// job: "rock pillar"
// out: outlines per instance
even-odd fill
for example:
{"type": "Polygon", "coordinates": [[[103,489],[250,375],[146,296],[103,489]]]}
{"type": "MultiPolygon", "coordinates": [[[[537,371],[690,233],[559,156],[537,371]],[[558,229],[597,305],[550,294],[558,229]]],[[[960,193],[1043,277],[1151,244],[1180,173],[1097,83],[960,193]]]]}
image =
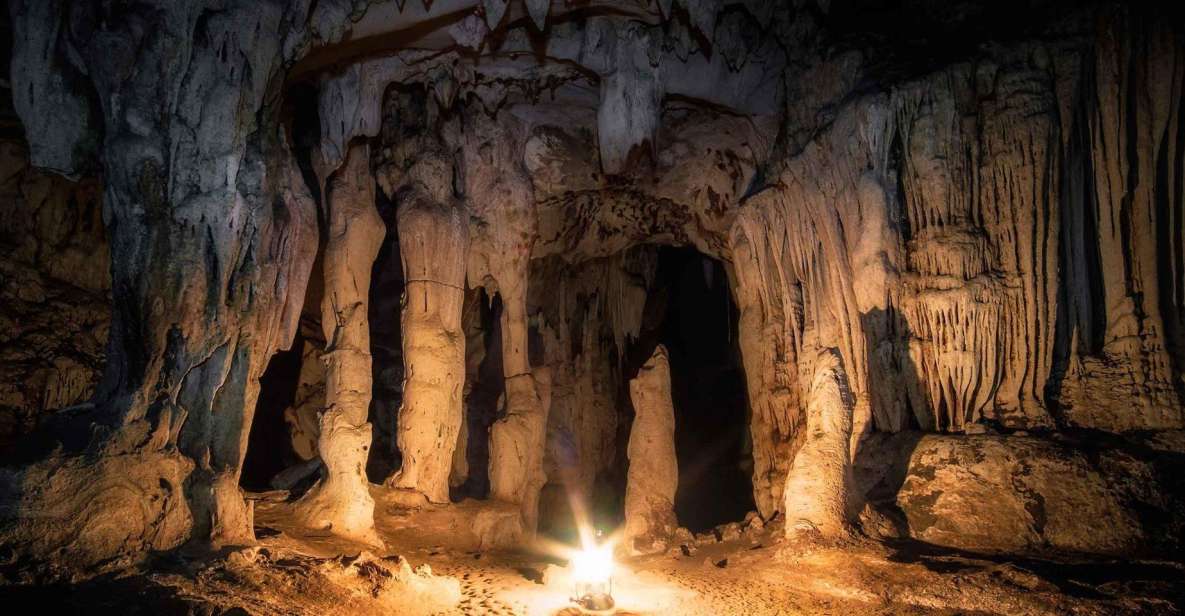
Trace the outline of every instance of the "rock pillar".
{"type": "Polygon", "coordinates": [[[666,540],[679,528],[674,511],[674,500],[678,483],[678,470],[674,440],[675,426],[668,355],[665,348],[660,344],[630,384],[630,394],[635,413],[627,448],[629,463],[625,501],[625,545],[632,553],[648,553],[666,549],[666,540]]]}
{"type": "Polygon", "coordinates": [[[791,464],[784,490],[787,537],[814,530],[826,537],[843,536],[847,531],[847,502],[851,475],[850,444],[853,422],[853,399],[838,353],[830,351],[821,354],[815,363],[812,381],[807,394],[806,432],[803,444],[791,464]]]}
{"type": "Polygon", "coordinates": [[[375,208],[374,180],[369,169],[369,148],[363,143],[350,148],[346,163],[331,180],[327,191],[328,237],[324,259],[324,294],[322,302],[322,327],[327,343],[322,359],[326,369],[325,407],[320,416],[317,450],[327,471],[322,481],[300,501],[297,507],[298,517],[307,525],[367,543],[378,543],[373,516],[374,506],[365,472],[372,436],[372,427],[367,421],[372,392],[372,374],[369,325],[367,311],[372,268],[385,234],[385,227],[375,208]]]}
{"type": "Polygon", "coordinates": [[[499,500],[520,504],[524,529],[531,534],[537,527],[539,495],[547,480],[543,465],[545,451],[548,411],[550,404],[551,373],[549,368],[540,368],[532,373],[523,373],[506,377],[506,414],[491,427],[489,476],[492,497],[499,500]]]}
{"type": "Polygon", "coordinates": [[[413,192],[400,206],[397,220],[406,285],[402,314],[403,351],[406,366],[403,403],[399,413],[397,440],[403,459],[401,469],[387,481],[391,486],[413,492],[433,503],[449,503],[449,476],[462,418],[462,394],[465,372],[465,334],[462,327],[465,277],[465,261],[468,248],[468,216],[463,207],[455,203],[443,203],[413,192]]]}

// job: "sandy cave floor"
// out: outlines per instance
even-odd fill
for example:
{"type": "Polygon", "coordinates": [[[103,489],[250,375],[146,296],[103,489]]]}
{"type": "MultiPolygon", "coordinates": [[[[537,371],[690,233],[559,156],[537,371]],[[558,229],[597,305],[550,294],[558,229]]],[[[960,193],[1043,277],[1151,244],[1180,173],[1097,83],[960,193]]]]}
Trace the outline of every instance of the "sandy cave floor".
{"type": "MultiPolygon", "coordinates": [[[[703,540],[688,554],[677,548],[671,553],[625,560],[615,577],[616,614],[710,615],[887,614],[1175,614],[1185,612],[1185,563],[1161,561],[1054,560],[967,553],[914,542],[884,543],[860,538],[838,544],[780,540],[779,525],[729,541],[703,540]]],[[[259,546],[200,556],[183,552],[160,556],[138,571],[112,574],[72,585],[0,585],[0,602],[37,601],[47,613],[128,614],[391,614],[433,612],[446,615],[579,615],[566,598],[567,583],[551,581],[557,559],[528,551],[482,550],[456,548],[457,524],[465,522],[465,508],[482,505],[468,501],[449,509],[403,510],[380,504],[377,518],[386,549],[368,550],[325,534],[301,531],[290,521],[288,505],[262,500],[255,505],[259,546]]]]}

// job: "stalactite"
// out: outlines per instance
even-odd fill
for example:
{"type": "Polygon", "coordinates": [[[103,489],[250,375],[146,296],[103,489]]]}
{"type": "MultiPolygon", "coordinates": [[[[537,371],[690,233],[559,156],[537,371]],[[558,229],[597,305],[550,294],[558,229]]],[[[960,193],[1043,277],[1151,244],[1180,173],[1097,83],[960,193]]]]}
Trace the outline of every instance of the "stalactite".
{"type": "MultiPolygon", "coordinates": [[[[1095,330],[1101,331],[1101,348],[1072,345],[1064,382],[1060,384],[1062,404],[1067,423],[1117,430],[1181,427],[1185,424],[1185,402],[1181,398],[1183,354],[1182,335],[1182,240],[1180,218],[1183,198],[1178,186],[1184,157],[1180,150],[1183,96],[1181,72],[1185,62],[1185,37],[1179,28],[1115,10],[1099,21],[1093,60],[1087,59],[1087,78],[1075,103],[1084,107],[1086,142],[1069,145],[1085,167],[1086,192],[1074,207],[1093,206],[1093,210],[1075,214],[1096,233],[1097,265],[1075,254],[1077,270],[1097,267],[1097,302],[1103,314],[1094,313],[1071,334],[1077,338],[1095,330]],[[1083,155],[1073,149],[1089,148],[1083,155]]],[[[1072,296],[1073,305],[1081,307],[1094,299],[1072,296]]]]}

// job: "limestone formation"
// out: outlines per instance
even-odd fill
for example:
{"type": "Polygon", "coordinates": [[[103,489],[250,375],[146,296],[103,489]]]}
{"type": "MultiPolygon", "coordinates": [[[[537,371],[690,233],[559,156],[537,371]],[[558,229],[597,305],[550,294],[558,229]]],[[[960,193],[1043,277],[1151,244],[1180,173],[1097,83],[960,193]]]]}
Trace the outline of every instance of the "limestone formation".
{"type": "Polygon", "coordinates": [[[506,381],[506,412],[490,429],[490,463],[489,467],[490,493],[493,498],[521,506],[524,530],[532,533],[537,525],[539,494],[547,480],[543,464],[550,397],[551,378],[549,369],[541,368],[529,373],[508,377],[506,381]]]}
{"type": "Polygon", "coordinates": [[[284,410],[284,419],[288,429],[292,447],[297,456],[304,460],[318,459],[320,455],[317,448],[320,431],[320,414],[326,406],[325,402],[326,370],[321,358],[323,349],[312,341],[304,340],[301,358],[301,367],[293,404],[284,410]]]}
{"type": "Polygon", "coordinates": [[[807,531],[818,532],[821,536],[830,538],[844,535],[848,529],[849,492],[851,481],[850,438],[852,431],[853,402],[850,388],[838,357],[833,351],[824,351],[814,360],[810,386],[806,393],[805,421],[803,442],[789,469],[783,493],[785,500],[786,533],[791,536],[807,531]]]}
{"type": "Polygon", "coordinates": [[[870,441],[855,470],[857,490],[868,498],[870,516],[863,516],[865,533],[874,534],[878,522],[887,536],[911,536],[930,543],[974,550],[1096,553],[1118,554],[1155,548],[1178,541],[1180,530],[1166,513],[1179,505],[1179,495],[1169,483],[1174,472],[1164,466],[1181,449],[1181,441],[1157,442],[1139,434],[1109,442],[1106,449],[1087,455],[1074,442],[1031,436],[986,435],[961,437],[904,432],[897,435],[877,435],[870,441]],[[1150,450],[1169,454],[1161,459],[1141,454],[1150,450]]]}
{"type": "Polygon", "coordinates": [[[634,422],[631,427],[627,451],[629,462],[625,501],[624,546],[633,553],[646,553],[666,550],[667,541],[678,528],[673,506],[679,475],[674,442],[675,418],[671,396],[670,369],[666,348],[659,345],[635,378],[630,383],[630,396],[635,412],[634,422]]]}
{"type": "Polygon", "coordinates": [[[386,167],[384,190],[398,202],[398,225],[405,286],[401,328],[405,366],[404,397],[399,411],[397,441],[402,457],[402,467],[388,479],[388,484],[434,503],[449,503],[449,477],[453,452],[462,420],[461,397],[465,372],[464,334],[461,323],[465,278],[465,262],[469,242],[467,212],[454,196],[453,161],[437,134],[430,132],[435,107],[422,89],[400,94],[395,128],[400,140],[386,167]]]}
{"type": "Polygon", "coordinates": [[[370,494],[365,469],[372,438],[371,427],[367,420],[372,388],[370,338],[367,311],[371,269],[386,231],[374,206],[375,181],[370,171],[369,146],[360,144],[351,147],[345,164],[333,177],[326,192],[328,235],[324,258],[324,290],[321,320],[327,345],[321,360],[325,363],[325,408],[320,412],[317,451],[325,467],[324,478],[297,505],[297,516],[309,526],[368,543],[381,543],[374,531],[374,502],[370,494]]]}

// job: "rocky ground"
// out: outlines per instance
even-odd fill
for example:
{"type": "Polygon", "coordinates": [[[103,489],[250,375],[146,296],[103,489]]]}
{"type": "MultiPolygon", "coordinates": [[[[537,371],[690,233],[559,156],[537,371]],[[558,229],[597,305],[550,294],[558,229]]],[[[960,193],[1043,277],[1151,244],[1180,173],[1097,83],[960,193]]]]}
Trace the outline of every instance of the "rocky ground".
{"type": "MultiPolygon", "coordinates": [[[[1185,563],[1160,560],[1127,561],[1074,558],[1031,558],[956,550],[910,540],[883,542],[861,539],[838,542],[780,540],[781,524],[730,524],[659,555],[624,560],[615,577],[616,614],[744,615],[807,614],[1177,614],[1185,610],[1185,563]]],[[[258,546],[211,555],[177,554],[156,557],[142,569],[98,577],[69,586],[36,584],[34,580],[8,579],[0,594],[5,604],[33,600],[49,613],[194,614],[355,614],[380,611],[386,614],[543,615],[580,613],[567,601],[568,585],[556,557],[520,551],[486,551],[456,548],[455,539],[430,522],[421,533],[391,533],[380,523],[388,547],[370,552],[323,535],[294,532],[285,521],[282,505],[259,501],[258,546]]],[[[440,513],[405,511],[402,519],[414,525],[417,516],[439,517],[440,513]]]]}

